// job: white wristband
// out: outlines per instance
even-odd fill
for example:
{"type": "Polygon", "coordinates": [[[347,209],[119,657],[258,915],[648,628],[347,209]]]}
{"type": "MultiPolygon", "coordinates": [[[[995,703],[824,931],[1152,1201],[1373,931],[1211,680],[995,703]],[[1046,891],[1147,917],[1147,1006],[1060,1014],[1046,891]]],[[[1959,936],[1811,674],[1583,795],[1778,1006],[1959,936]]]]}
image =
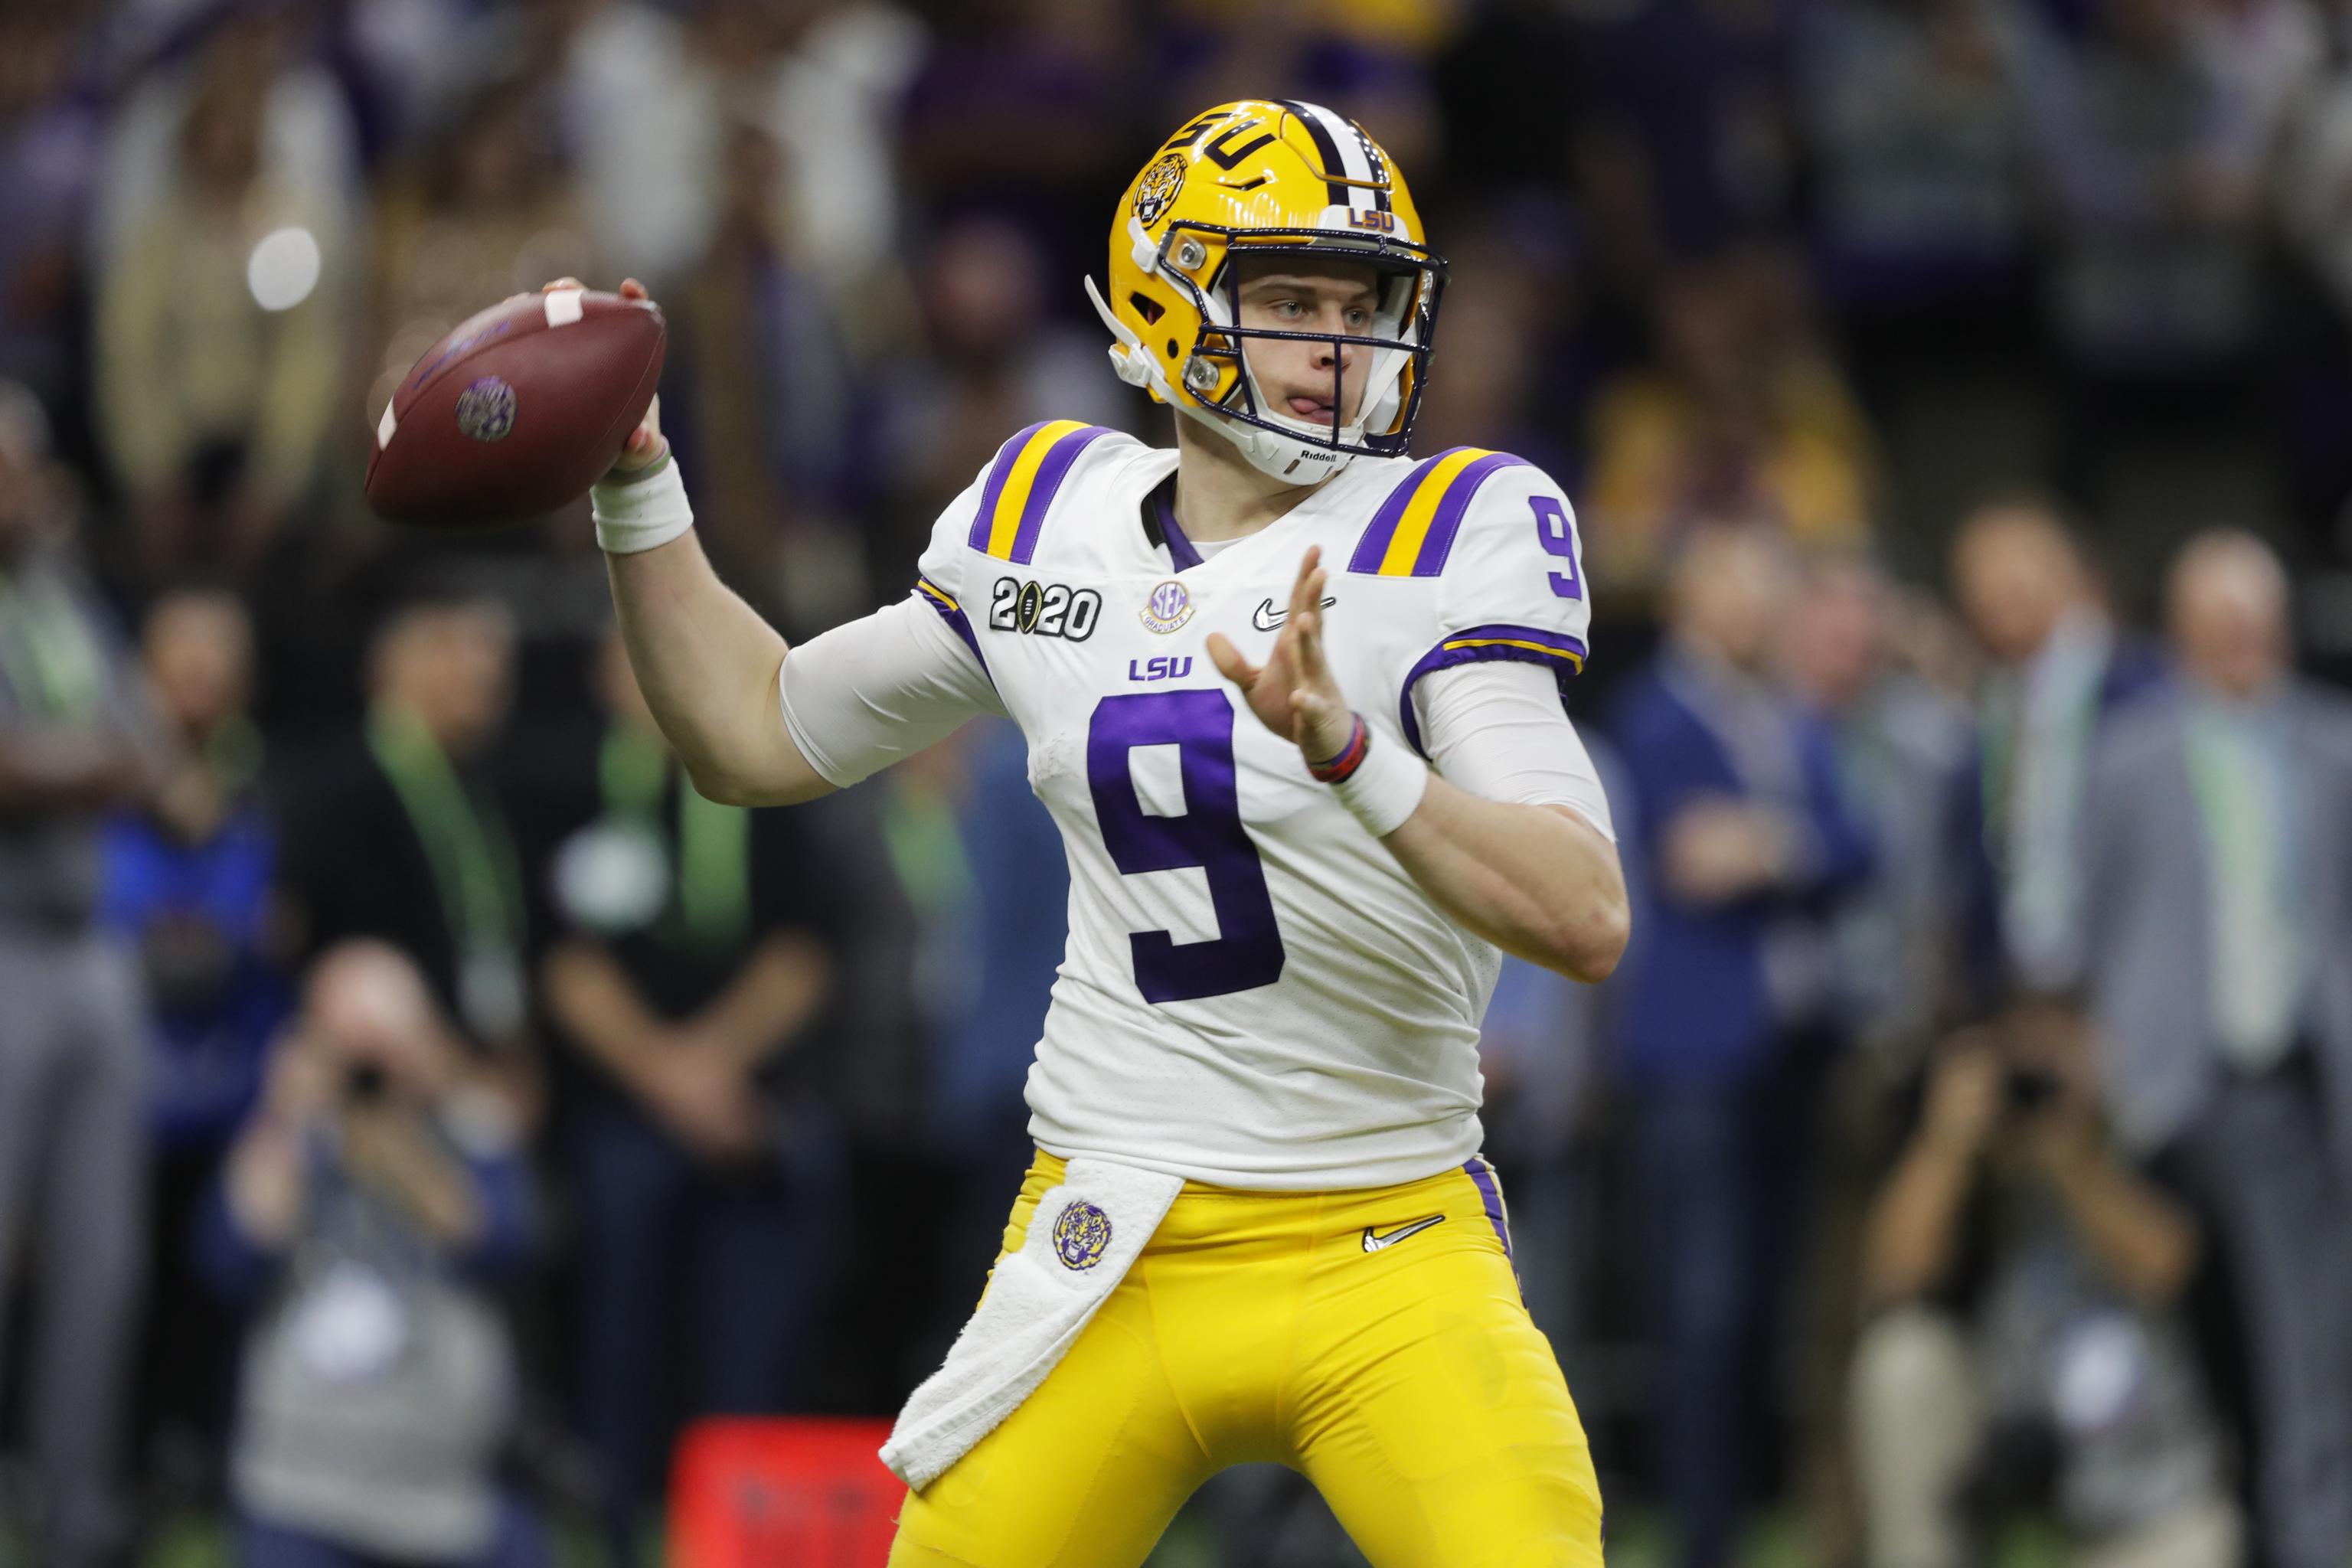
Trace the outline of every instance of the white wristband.
{"type": "Polygon", "coordinates": [[[625,554],[647,551],[681,536],[695,521],[675,457],[667,453],[649,471],[597,483],[590,490],[599,547],[609,553],[625,554]]]}
{"type": "Polygon", "coordinates": [[[1328,786],[1340,803],[1376,837],[1383,838],[1403,825],[1418,807],[1426,791],[1431,771],[1408,747],[1375,731],[1369,733],[1363,758],[1349,776],[1328,786]]]}

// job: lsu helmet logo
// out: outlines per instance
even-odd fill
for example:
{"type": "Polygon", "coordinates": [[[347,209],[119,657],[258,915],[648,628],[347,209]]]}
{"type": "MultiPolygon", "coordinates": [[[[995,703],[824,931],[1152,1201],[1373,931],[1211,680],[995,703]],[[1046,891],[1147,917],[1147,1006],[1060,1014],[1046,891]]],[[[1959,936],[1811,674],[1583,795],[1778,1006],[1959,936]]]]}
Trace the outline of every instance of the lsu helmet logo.
{"type": "Polygon", "coordinates": [[[1139,180],[1134,203],[1134,216],[1147,228],[1155,226],[1180,192],[1185,178],[1187,162],[1183,153],[1171,152],[1156,161],[1139,180]]]}
{"type": "Polygon", "coordinates": [[[1073,1200],[1065,1205],[1054,1226],[1053,1241],[1056,1255],[1063,1265],[1073,1271],[1085,1271],[1097,1265],[1106,1254],[1111,1239],[1111,1226],[1108,1215],[1097,1206],[1083,1200],[1073,1200]]]}

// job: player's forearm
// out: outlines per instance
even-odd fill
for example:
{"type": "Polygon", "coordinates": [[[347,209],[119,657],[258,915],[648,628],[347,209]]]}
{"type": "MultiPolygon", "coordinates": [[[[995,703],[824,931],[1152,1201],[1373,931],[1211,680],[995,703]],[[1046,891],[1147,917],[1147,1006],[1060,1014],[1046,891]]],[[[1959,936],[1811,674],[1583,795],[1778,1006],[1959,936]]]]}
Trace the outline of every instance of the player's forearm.
{"type": "MultiPolygon", "coordinates": [[[[653,714],[700,793],[719,803],[751,805],[786,804],[825,794],[831,787],[803,758],[782,721],[777,679],[788,647],[782,636],[719,578],[689,527],[673,538],[649,548],[617,549],[621,540],[607,540],[607,566],[620,626],[634,671],[653,714]]],[[[596,493],[601,534],[610,515],[637,500],[634,486],[604,485],[596,493]]],[[[682,512],[685,497],[673,478],[642,480],[648,492],[665,489],[682,512]]]]}
{"type": "Polygon", "coordinates": [[[1563,807],[1496,802],[1474,795],[1432,774],[1418,809],[1383,841],[1422,889],[1465,926],[1507,952],[1583,982],[1596,983],[1612,973],[1628,941],[1630,916],[1625,886],[1614,847],[1592,826],[1563,807]]]}

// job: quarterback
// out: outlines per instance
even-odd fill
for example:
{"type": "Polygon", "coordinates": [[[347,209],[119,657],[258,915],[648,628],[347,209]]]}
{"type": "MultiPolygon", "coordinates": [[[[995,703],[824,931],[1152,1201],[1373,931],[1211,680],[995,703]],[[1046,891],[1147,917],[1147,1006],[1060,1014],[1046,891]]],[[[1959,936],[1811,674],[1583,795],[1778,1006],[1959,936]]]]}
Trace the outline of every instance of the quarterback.
{"type": "Polygon", "coordinates": [[[1607,804],[1559,698],[1584,657],[1589,612],[1572,510],[1551,479],[1509,454],[1469,448],[1408,457],[1445,279],[1398,170],[1360,126],[1313,103],[1244,100],[1200,114],[1157,150],[1115,212],[1104,286],[1086,285],[1112,334],[1116,374],[1175,411],[1173,448],[1067,420],[1019,430],[940,519],[907,599],[793,648],[719,582],[695,542],[683,483],[651,416],[593,497],[623,635],[646,697],[703,795],[747,805],[796,802],[857,781],[984,711],[1008,715],[1026,735],[1031,784],[1061,828],[1071,869],[1068,942],[1026,1087],[1037,1153],[979,1310],[940,1373],[911,1399],[883,1457],[910,1483],[891,1563],[1017,1568],[1139,1564],[1188,1494],[1224,1466],[1276,1461],[1307,1475],[1371,1562],[1385,1568],[1601,1563],[1601,1501],[1585,1437],[1554,1355],[1518,1297],[1501,1185],[1480,1154],[1478,1028],[1504,952],[1592,981],[1617,963],[1629,919],[1607,804]]]}

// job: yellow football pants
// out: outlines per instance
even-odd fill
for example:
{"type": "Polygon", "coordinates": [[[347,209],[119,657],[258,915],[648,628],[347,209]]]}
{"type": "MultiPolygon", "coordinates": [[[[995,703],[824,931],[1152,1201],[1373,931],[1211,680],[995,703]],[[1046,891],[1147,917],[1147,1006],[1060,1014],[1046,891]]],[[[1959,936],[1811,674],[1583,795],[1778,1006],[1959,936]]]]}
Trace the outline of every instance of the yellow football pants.
{"type": "MultiPolygon", "coordinates": [[[[1183,1501],[1213,1473],[1238,1462],[1281,1462],[1308,1478],[1375,1568],[1601,1568],[1601,1500],[1585,1436],[1550,1346],[1525,1311],[1510,1264],[1501,1194],[1484,1161],[1394,1187],[1302,1194],[1243,1192],[1187,1184],[1139,1257],[1062,1362],[1015,1412],[922,1492],[907,1494],[890,1568],[1128,1568],[1141,1563],[1183,1501]]],[[[1003,1251],[1018,1251],[1043,1194],[1060,1181],[1064,1162],[1041,1151],[1011,1212],[1003,1251]]]]}

